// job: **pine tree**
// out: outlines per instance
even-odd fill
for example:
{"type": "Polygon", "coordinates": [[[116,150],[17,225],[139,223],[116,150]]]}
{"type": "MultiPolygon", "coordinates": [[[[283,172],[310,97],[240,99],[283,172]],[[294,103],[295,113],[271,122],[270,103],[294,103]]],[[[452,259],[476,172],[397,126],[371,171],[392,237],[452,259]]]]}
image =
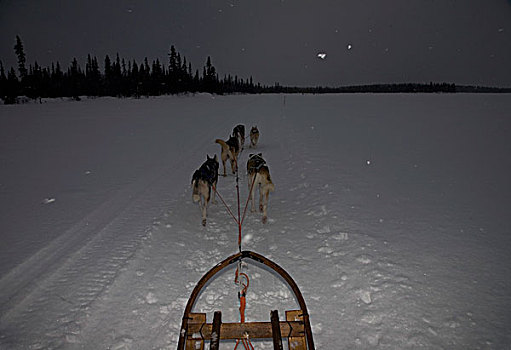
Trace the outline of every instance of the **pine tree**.
{"type": "Polygon", "coordinates": [[[171,93],[176,93],[178,90],[178,75],[177,54],[174,46],[172,45],[170,49],[169,58],[169,69],[167,82],[168,90],[171,93]]]}
{"type": "Polygon", "coordinates": [[[133,60],[130,77],[130,84],[132,92],[136,97],[140,97],[139,84],[139,78],[140,80],[139,74],[139,70],[138,65],[135,60],[133,60]]]}
{"type": "Polygon", "coordinates": [[[121,66],[122,64],[122,75],[123,77],[127,77],[127,70],[125,60],[123,57],[122,61],[121,66]]]}
{"type": "Polygon", "coordinates": [[[6,77],[2,61],[0,61],[0,98],[4,99],[6,94],[7,86],[7,77],[6,77]]]}
{"type": "Polygon", "coordinates": [[[55,66],[52,62],[52,68],[50,78],[50,88],[49,96],[52,97],[59,97],[64,96],[64,75],[61,69],[60,62],[59,64],[58,60],[55,66]]]}
{"type": "Polygon", "coordinates": [[[105,67],[104,68],[104,72],[105,76],[107,79],[110,78],[110,77],[112,73],[111,61],[108,55],[106,55],[105,60],[105,64],[104,62],[105,67]]]}
{"type": "Polygon", "coordinates": [[[121,67],[120,58],[118,52],[116,55],[116,60],[114,66],[113,65],[114,74],[116,78],[120,78],[122,76],[121,67]]]}
{"type": "Polygon", "coordinates": [[[170,49],[169,58],[169,65],[170,73],[174,74],[177,70],[177,56],[176,51],[174,46],[172,45],[170,49]]]}
{"type": "Polygon", "coordinates": [[[218,81],[215,67],[212,65],[210,56],[208,56],[207,60],[206,65],[204,68],[204,88],[206,92],[214,93],[217,92],[217,83],[218,81]]]}
{"type": "Polygon", "coordinates": [[[18,58],[18,67],[21,81],[22,80],[27,76],[26,61],[26,57],[24,51],[23,44],[20,37],[16,35],[16,43],[14,47],[15,52],[18,58]]]}
{"type": "Polygon", "coordinates": [[[5,103],[8,104],[12,104],[16,102],[16,98],[19,94],[20,86],[18,79],[15,72],[12,66],[8,73],[6,86],[6,90],[5,103]]]}
{"type": "Polygon", "coordinates": [[[68,69],[67,76],[68,87],[67,88],[67,96],[71,96],[76,99],[80,98],[78,96],[84,93],[83,88],[83,81],[84,76],[76,58],[73,58],[71,65],[68,69]]]}
{"type": "Polygon", "coordinates": [[[150,93],[154,95],[160,95],[165,92],[164,91],[164,73],[161,65],[158,59],[152,62],[151,79],[150,93]]]}
{"type": "Polygon", "coordinates": [[[100,94],[101,74],[99,70],[99,66],[96,57],[92,58],[89,53],[87,58],[86,71],[85,73],[86,77],[86,82],[85,91],[87,95],[92,96],[99,96],[100,94]]]}

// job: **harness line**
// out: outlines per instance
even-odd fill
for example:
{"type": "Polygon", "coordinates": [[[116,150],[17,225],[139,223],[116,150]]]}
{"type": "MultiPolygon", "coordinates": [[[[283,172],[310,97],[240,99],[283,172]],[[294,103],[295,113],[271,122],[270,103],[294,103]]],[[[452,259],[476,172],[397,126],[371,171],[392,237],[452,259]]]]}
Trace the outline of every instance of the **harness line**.
{"type": "Polygon", "coordinates": [[[238,220],[238,229],[239,233],[238,238],[238,243],[239,251],[241,254],[242,248],[241,250],[242,230],[242,226],[240,216],[240,201],[239,180],[239,175],[237,159],[235,161],[236,176],[236,180],[237,200],[238,220]]]}
{"type": "Polygon", "coordinates": [[[234,220],[237,224],[238,222],[238,221],[227,204],[226,203],[214,185],[212,185],[212,187],[215,192],[218,196],[224,205],[226,209],[230,215],[234,220]]]}
{"type": "Polygon", "coordinates": [[[253,188],[255,183],[255,179],[257,174],[254,174],[254,178],[253,176],[251,187],[248,195],[243,214],[241,221],[241,225],[243,224],[245,216],[248,206],[248,204],[251,198],[253,188]]]}
{"type": "Polygon", "coordinates": [[[257,174],[254,175],[247,199],[245,203],[245,207],[243,211],[243,214],[240,219],[240,204],[239,183],[238,170],[236,161],[236,181],[238,212],[238,218],[236,218],[234,214],[223,198],[220,194],[215,186],[213,184],[212,187],[213,189],[218,196],[225,207],[228,213],[233,219],[238,226],[238,244],[239,250],[241,253],[242,230],[242,225],[244,221],[248,207],[249,202],[251,198],[252,191],[255,183],[255,179],[257,174]]]}
{"type": "MultiPolygon", "coordinates": [[[[242,225],[244,220],[255,182],[256,174],[254,174],[242,217],[241,214],[239,182],[238,164],[236,159],[235,161],[236,184],[237,200],[237,211],[238,217],[237,219],[227,204],[214,185],[212,187],[226,208],[227,211],[237,224],[238,226],[238,244],[239,252],[242,252],[241,244],[242,242],[242,225]]],[[[242,266],[242,260],[241,258],[235,272],[235,284],[239,285],[240,289],[238,296],[240,303],[239,312],[240,310],[240,323],[245,323],[246,295],[249,284],[249,276],[245,273],[241,272],[242,266]],[[246,284],[241,281],[240,276],[245,278],[246,284]]],[[[247,334],[246,338],[237,339],[234,350],[236,350],[241,342],[245,350],[255,350],[247,334]]]]}

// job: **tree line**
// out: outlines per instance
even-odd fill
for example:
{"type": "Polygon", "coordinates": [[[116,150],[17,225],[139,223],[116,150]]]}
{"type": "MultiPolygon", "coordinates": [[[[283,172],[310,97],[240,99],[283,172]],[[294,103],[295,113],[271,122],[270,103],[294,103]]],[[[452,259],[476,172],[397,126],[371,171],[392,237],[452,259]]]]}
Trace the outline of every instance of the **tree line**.
{"type": "Polygon", "coordinates": [[[244,79],[229,75],[220,78],[209,56],[201,72],[197,69],[193,71],[191,63],[175,49],[172,45],[168,54],[170,60],[165,64],[156,59],[151,62],[146,58],[141,62],[120,58],[118,54],[112,59],[108,54],[104,59],[102,72],[97,57],[88,55],[83,70],[75,57],[67,69],[63,69],[59,62],[53,63],[48,67],[42,67],[36,62],[27,67],[25,52],[21,38],[17,35],[14,49],[18,63],[18,74],[12,66],[7,72],[0,60],[0,97],[7,103],[15,103],[17,96],[26,96],[30,98],[65,97],[79,98],[79,96],[106,96],[129,97],[152,96],[190,92],[206,92],[218,94],[240,92],[249,93],[258,92],[263,89],[260,84],[254,84],[252,78],[244,79]]]}
{"type": "Polygon", "coordinates": [[[263,88],[264,92],[281,93],[286,93],[290,94],[295,93],[320,94],[331,93],[511,93],[511,88],[490,87],[486,86],[458,85],[451,83],[401,83],[379,84],[359,85],[335,87],[303,87],[281,86],[278,83],[273,86],[263,88]]]}
{"type": "Polygon", "coordinates": [[[259,83],[255,84],[252,78],[244,79],[229,75],[220,78],[209,56],[201,71],[192,69],[192,64],[171,45],[168,55],[168,62],[162,63],[157,59],[150,62],[146,58],[141,62],[120,58],[118,54],[112,59],[108,54],[104,59],[102,72],[97,57],[88,55],[83,70],[75,57],[67,69],[63,69],[59,62],[53,63],[48,67],[42,67],[36,62],[27,67],[25,52],[21,38],[17,35],[14,49],[18,63],[17,71],[12,67],[6,72],[0,60],[0,98],[6,103],[16,103],[18,96],[26,96],[33,99],[42,98],[69,97],[77,99],[81,96],[98,96],[135,97],[185,93],[207,92],[217,94],[246,93],[310,93],[315,94],[334,93],[424,93],[441,92],[445,93],[462,92],[474,92],[511,93],[511,88],[503,88],[472,86],[457,86],[451,83],[418,83],[384,84],[332,87],[299,87],[281,86],[278,82],[271,86],[263,86],[259,83]]]}
{"type": "Polygon", "coordinates": [[[381,84],[360,85],[336,87],[320,87],[322,86],[305,88],[301,87],[287,87],[275,86],[271,88],[274,90],[283,93],[310,93],[314,94],[335,93],[428,93],[437,92],[450,93],[457,92],[457,85],[450,83],[403,83],[381,84]]]}

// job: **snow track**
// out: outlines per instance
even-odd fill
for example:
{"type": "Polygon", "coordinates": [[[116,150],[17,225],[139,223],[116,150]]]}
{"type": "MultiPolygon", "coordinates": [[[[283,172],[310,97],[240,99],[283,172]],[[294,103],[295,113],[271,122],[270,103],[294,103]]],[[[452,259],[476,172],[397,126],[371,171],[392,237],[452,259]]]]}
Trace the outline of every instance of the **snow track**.
{"type": "MultiPolygon", "coordinates": [[[[151,218],[158,215],[162,204],[153,202],[163,190],[162,181],[166,174],[152,178],[143,178],[138,183],[123,190],[35,255],[30,260],[18,267],[2,280],[2,296],[3,300],[2,321],[8,323],[14,337],[17,338],[17,330],[25,330],[28,324],[44,324],[38,331],[37,338],[42,338],[50,332],[57,342],[63,340],[72,341],[79,333],[79,327],[74,320],[80,319],[87,311],[92,303],[108,288],[137,250],[141,242],[147,238],[151,218]],[[66,334],[59,334],[54,330],[61,330],[66,334]],[[73,324],[68,326],[66,320],[73,324]]],[[[43,346],[54,348],[57,344],[50,343],[43,346]]]]}

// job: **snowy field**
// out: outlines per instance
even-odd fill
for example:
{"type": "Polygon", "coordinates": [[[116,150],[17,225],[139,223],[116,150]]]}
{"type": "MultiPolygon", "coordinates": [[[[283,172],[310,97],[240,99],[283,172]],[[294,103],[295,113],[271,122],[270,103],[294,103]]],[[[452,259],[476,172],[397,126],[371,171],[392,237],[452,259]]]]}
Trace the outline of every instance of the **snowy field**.
{"type": "MultiPolygon", "coordinates": [[[[210,207],[207,226],[202,228],[199,207],[191,201],[190,177],[208,155],[220,154],[216,138],[226,139],[235,124],[258,125],[261,135],[258,149],[267,161],[276,189],[270,196],[268,224],[262,224],[260,213],[249,213],[243,227],[243,249],[258,252],[284,267],[299,285],[307,303],[317,349],[502,349],[511,347],[511,99],[509,95],[441,94],[405,94],[387,95],[357,94],[349,95],[286,95],[220,96],[204,95],[142,99],[86,99],[76,102],[49,100],[42,104],[0,105],[0,349],[176,349],[184,305],[198,279],[218,262],[237,251],[237,227],[220,202],[210,207]]],[[[247,297],[247,321],[268,321],[270,309],[278,309],[280,314],[297,306],[291,292],[279,278],[252,262],[245,267],[252,280],[247,297]]],[[[233,269],[229,269],[207,287],[194,310],[208,312],[208,322],[214,310],[222,310],[224,323],[239,321],[238,302],[233,269]]],[[[218,190],[235,211],[235,176],[220,177],[218,190]]],[[[247,195],[246,171],[239,171],[242,203],[247,195]]],[[[240,162],[243,170],[250,150],[244,149],[240,162]]],[[[272,349],[270,342],[255,343],[257,349],[272,349]]],[[[224,343],[222,349],[233,349],[234,343],[224,343]]]]}

